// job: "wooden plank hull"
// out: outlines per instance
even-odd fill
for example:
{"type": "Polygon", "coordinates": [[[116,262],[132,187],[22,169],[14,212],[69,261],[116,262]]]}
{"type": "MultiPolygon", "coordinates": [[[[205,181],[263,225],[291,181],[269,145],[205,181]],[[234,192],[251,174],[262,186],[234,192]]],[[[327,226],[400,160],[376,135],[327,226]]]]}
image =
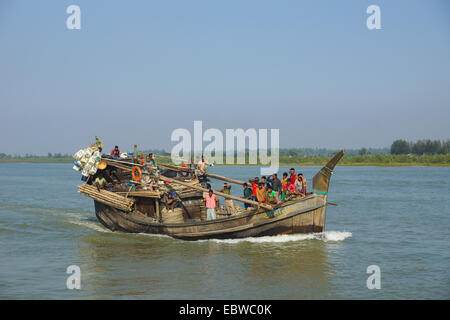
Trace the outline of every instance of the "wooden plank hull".
{"type": "Polygon", "coordinates": [[[109,229],[115,231],[135,233],[162,234],[185,240],[214,239],[228,239],[301,233],[322,232],[324,228],[326,211],[326,196],[316,195],[311,195],[305,198],[286,203],[274,211],[258,210],[249,211],[244,213],[210,221],[195,221],[183,223],[160,223],[138,212],[125,212],[96,201],[95,206],[96,216],[103,225],[109,229]]]}

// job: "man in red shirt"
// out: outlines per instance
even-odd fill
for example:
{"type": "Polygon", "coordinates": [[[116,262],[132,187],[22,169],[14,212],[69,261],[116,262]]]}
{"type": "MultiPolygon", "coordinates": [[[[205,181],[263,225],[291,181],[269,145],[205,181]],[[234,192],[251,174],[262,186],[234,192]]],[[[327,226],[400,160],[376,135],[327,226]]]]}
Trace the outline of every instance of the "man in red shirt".
{"type": "Polygon", "coordinates": [[[250,184],[251,182],[252,192],[252,199],[253,201],[257,201],[256,190],[258,189],[259,185],[259,179],[260,178],[256,177],[253,179],[249,179],[250,184]]]}
{"type": "Polygon", "coordinates": [[[291,184],[295,184],[295,182],[297,179],[297,175],[295,173],[295,169],[293,168],[291,168],[289,172],[290,174],[290,178],[289,176],[291,184]]]}
{"type": "Polygon", "coordinates": [[[116,147],[111,151],[110,155],[115,157],[119,157],[120,155],[120,151],[118,146],[114,146],[116,147]]]}

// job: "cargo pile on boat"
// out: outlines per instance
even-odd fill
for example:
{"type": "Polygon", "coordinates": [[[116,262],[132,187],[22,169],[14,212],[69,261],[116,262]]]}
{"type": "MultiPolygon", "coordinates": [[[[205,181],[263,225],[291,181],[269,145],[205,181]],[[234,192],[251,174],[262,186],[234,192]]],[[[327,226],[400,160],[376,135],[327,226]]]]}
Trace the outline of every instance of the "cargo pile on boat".
{"type": "Polygon", "coordinates": [[[104,190],[99,191],[96,187],[88,184],[83,184],[78,187],[78,192],[87,196],[97,201],[118,209],[129,212],[133,210],[134,200],[110,191],[104,190]]]}
{"type": "Polygon", "coordinates": [[[88,147],[81,149],[74,154],[74,160],[75,158],[73,169],[76,171],[81,171],[83,181],[86,181],[90,175],[96,174],[99,164],[102,158],[101,153],[101,149],[104,145],[103,142],[96,137],[96,142],[88,147]]]}

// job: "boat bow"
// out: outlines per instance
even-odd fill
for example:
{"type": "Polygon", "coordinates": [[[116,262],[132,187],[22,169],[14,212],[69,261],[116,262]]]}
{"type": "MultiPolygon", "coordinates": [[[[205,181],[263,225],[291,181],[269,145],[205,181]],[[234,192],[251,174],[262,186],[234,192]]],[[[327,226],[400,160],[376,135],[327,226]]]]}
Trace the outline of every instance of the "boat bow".
{"type": "Polygon", "coordinates": [[[313,193],[323,195],[327,195],[331,176],[336,165],[340,160],[343,156],[346,150],[342,150],[336,154],[325,166],[321,168],[318,172],[313,178],[313,193]]]}

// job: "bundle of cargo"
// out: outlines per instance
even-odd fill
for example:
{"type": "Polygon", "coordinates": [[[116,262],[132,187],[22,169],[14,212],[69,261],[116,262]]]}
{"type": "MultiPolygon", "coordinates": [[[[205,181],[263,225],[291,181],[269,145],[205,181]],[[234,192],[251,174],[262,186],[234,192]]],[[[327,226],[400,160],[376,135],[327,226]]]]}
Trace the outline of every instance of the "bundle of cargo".
{"type": "Polygon", "coordinates": [[[99,191],[95,186],[84,184],[78,187],[79,191],[78,192],[87,196],[97,201],[108,205],[117,209],[129,212],[133,210],[133,206],[135,202],[133,199],[127,198],[119,194],[102,189],[99,191]]]}
{"type": "Polygon", "coordinates": [[[173,210],[169,210],[169,212],[166,208],[162,208],[161,211],[161,218],[163,223],[183,223],[184,221],[183,209],[181,208],[174,208],[173,210]]]}
{"type": "Polygon", "coordinates": [[[76,152],[73,156],[75,160],[73,169],[77,171],[81,171],[82,175],[82,180],[86,181],[89,175],[94,175],[97,171],[100,162],[102,158],[100,153],[101,149],[104,145],[103,142],[96,137],[96,142],[87,147],[76,152]]]}

